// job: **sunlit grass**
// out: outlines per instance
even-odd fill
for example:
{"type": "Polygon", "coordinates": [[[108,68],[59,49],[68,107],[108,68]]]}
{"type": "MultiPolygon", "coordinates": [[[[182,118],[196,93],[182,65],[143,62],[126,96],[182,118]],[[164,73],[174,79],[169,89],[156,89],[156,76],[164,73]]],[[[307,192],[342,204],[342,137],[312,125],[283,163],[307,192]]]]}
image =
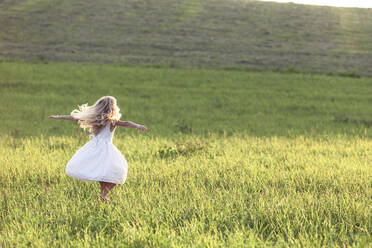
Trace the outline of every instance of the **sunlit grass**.
{"type": "Polygon", "coordinates": [[[85,141],[78,142],[72,137],[54,137],[17,139],[2,136],[0,143],[1,183],[1,227],[2,245],[9,246],[32,244],[49,247],[64,246],[103,245],[114,246],[127,244],[133,246],[196,246],[200,245],[215,246],[267,245],[316,246],[357,245],[364,248],[371,240],[371,209],[370,190],[372,145],[371,140],[334,138],[318,141],[304,137],[293,139],[280,138],[216,137],[202,138],[186,136],[178,138],[176,143],[168,138],[144,138],[128,137],[124,140],[117,139],[113,141],[127,158],[129,165],[128,179],[126,183],[115,188],[111,194],[112,203],[108,205],[101,204],[95,198],[98,193],[98,184],[81,182],[64,175],[65,163],[85,141]],[[177,141],[192,152],[165,158],[158,155],[165,146],[176,148],[177,141]],[[194,145],[204,143],[204,148],[193,152],[194,145]]]}
{"type": "Polygon", "coordinates": [[[323,75],[211,70],[123,67],[105,65],[0,63],[0,121],[0,246],[8,247],[246,247],[368,247],[372,241],[371,205],[372,151],[370,110],[371,94],[371,80],[367,78],[332,77],[323,75]],[[74,122],[47,119],[48,114],[67,114],[78,104],[93,102],[103,95],[114,95],[117,99],[125,120],[132,120],[147,125],[150,129],[146,132],[122,128],[116,130],[114,143],[127,159],[129,168],[126,184],[117,186],[110,194],[112,202],[106,206],[97,200],[98,184],[79,181],[64,175],[65,165],[72,156],[89,138],[74,122]]]}

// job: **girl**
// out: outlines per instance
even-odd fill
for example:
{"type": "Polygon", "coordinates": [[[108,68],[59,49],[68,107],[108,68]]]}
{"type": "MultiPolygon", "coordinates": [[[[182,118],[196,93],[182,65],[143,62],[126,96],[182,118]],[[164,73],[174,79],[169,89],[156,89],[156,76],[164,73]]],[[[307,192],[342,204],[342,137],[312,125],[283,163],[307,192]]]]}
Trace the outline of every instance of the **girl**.
{"type": "Polygon", "coordinates": [[[112,142],[114,132],[117,126],[136,128],[142,130],[147,130],[146,126],[141,125],[128,121],[120,121],[121,114],[115,98],[111,96],[104,96],[97,101],[94,105],[90,106],[86,104],[81,105],[78,109],[73,110],[69,116],[59,115],[52,115],[48,118],[77,121],[83,129],[89,128],[91,140],[89,141],[75,153],[66,166],[66,174],[72,177],[89,182],[95,181],[99,181],[101,190],[100,197],[103,202],[108,202],[107,193],[117,184],[124,184],[127,174],[127,163],[124,157],[112,142]]]}

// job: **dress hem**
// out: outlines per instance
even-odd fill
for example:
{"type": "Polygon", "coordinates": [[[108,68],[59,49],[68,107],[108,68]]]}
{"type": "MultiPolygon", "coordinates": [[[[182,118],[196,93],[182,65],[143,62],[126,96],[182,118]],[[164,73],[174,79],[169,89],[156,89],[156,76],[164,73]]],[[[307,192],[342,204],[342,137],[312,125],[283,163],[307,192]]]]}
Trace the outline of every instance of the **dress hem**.
{"type": "Polygon", "coordinates": [[[69,176],[76,179],[88,182],[96,182],[94,181],[101,182],[105,182],[117,184],[123,184],[125,183],[125,179],[123,182],[116,182],[112,180],[106,180],[103,178],[96,179],[86,178],[78,176],[71,174],[65,173],[69,176]]]}

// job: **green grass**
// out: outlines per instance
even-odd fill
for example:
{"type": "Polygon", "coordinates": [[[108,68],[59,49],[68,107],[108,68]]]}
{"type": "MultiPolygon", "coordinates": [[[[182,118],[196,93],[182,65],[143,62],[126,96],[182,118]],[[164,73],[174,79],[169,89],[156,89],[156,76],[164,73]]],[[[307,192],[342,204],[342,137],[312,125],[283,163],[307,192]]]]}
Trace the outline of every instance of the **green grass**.
{"type": "MultiPolygon", "coordinates": [[[[114,95],[123,114],[123,118],[145,124],[150,128],[146,136],[172,136],[178,133],[192,133],[198,135],[206,135],[215,133],[238,136],[243,133],[253,136],[277,136],[294,137],[302,135],[317,137],[332,135],[353,136],[371,138],[372,132],[372,81],[368,78],[352,78],[305,74],[288,74],[269,72],[250,72],[238,71],[125,67],[106,65],[56,64],[0,63],[0,122],[0,133],[17,137],[47,135],[75,135],[81,131],[72,123],[47,119],[48,114],[68,114],[79,105],[86,103],[92,104],[103,95],[114,95]]],[[[119,136],[126,137],[127,130],[118,131],[119,136]]]]}
{"type": "Polygon", "coordinates": [[[114,63],[136,65],[157,65],[177,67],[205,67],[262,69],[306,71],[352,75],[350,76],[372,75],[371,63],[372,43],[372,10],[368,9],[322,7],[240,0],[194,0],[190,1],[176,0],[112,0],[108,1],[60,0],[53,1],[39,0],[5,0],[0,2],[0,55],[5,59],[21,59],[31,61],[74,61],[100,63],[114,63]]]}
{"type": "Polygon", "coordinates": [[[288,138],[221,137],[213,136],[204,139],[183,136],[177,138],[178,146],[170,138],[130,137],[123,139],[116,138],[114,142],[127,158],[129,166],[128,178],[124,186],[118,186],[111,193],[112,202],[108,205],[98,202],[95,197],[98,193],[98,184],[91,184],[71,179],[64,174],[65,164],[77,149],[85,143],[87,137],[79,140],[74,137],[41,137],[17,139],[3,135],[0,141],[0,162],[2,166],[0,174],[1,193],[0,232],[2,237],[0,244],[4,247],[26,246],[41,247],[88,247],[92,246],[121,247],[273,247],[366,247],[371,244],[371,151],[372,140],[333,138],[319,142],[306,137],[288,138]],[[181,145],[188,152],[164,156],[164,149],[177,151],[181,145]]]}
{"type": "Polygon", "coordinates": [[[0,247],[276,247],[367,247],[372,244],[371,185],[372,172],[371,109],[371,80],[367,78],[334,77],[323,75],[190,69],[143,68],[106,65],[62,64],[58,63],[40,64],[4,62],[0,64],[0,237],[0,247]],[[96,200],[99,185],[87,183],[70,178],[64,174],[65,164],[77,150],[88,141],[88,135],[72,122],[47,119],[50,114],[69,114],[74,107],[85,102],[91,104],[103,95],[115,95],[124,119],[146,124],[150,130],[146,132],[123,128],[116,130],[114,143],[127,159],[129,167],[127,182],[110,192],[111,204],[105,205],[96,200]]]}

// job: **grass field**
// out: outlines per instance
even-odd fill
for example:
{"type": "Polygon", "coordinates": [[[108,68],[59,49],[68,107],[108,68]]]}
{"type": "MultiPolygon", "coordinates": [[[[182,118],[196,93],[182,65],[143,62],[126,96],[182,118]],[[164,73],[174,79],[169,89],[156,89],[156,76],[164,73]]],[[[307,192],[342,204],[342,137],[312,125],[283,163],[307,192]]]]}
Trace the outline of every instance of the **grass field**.
{"type": "Polygon", "coordinates": [[[321,136],[336,135],[372,138],[372,80],[368,78],[335,77],[309,74],[288,74],[268,72],[252,72],[215,70],[124,67],[107,65],[56,64],[15,63],[0,63],[0,101],[1,121],[0,132],[16,137],[47,135],[75,135],[80,132],[78,127],[63,121],[52,121],[46,117],[52,114],[68,114],[79,105],[86,103],[92,104],[103,95],[114,95],[118,100],[118,104],[123,113],[123,118],[146,124],[150,129],[146,135],[163,136],[172,136],[178,133],[192,133],[206,136],[209,132],[230,135],[245,133],[251,136],[277,136],[294,137],[298,135],[321,136]]]}
{"type": "Polygon", "coordinates": [[[372,9],[364,9],[321,7],[242,0],[112,0],[108,1],[90,0],[57,0],[53,1],[39,0],[2,0],[0,4],[0,55],[5,59],[23,59],[29,61],[74,61],[100,63],[117,63],[135,65],[156,65],[182,67],[236,68],[311,71],[359,76],[372,74],[372,9]]]}
{"type": "Polygon", "coordinates": [[[323,75],[193,69],[147,68],[57,63],[37,64],[4,61],[0,66],[0,166],[0,247],[89,247],[93,246],[122,247],[365,247],[372,245],[371,200],[372,157],[371,124],[372,82],[370,78],[331,77],[323,75]],[[127,159],[129,167],[127,182],[113,190],[111,204],[107,205],[97,202],[98,185],[74,180],[64,174],[65,165],[74,152],[88,140],[88,135],[78,128],[76,123],[47,119],[49,114],[69,114],[79,103],[92,103],[102,95],[115,95],[125,119],[147,125],[149,129],[146,133],[131,129],[117,129],[114,143],[127,159]]]}

